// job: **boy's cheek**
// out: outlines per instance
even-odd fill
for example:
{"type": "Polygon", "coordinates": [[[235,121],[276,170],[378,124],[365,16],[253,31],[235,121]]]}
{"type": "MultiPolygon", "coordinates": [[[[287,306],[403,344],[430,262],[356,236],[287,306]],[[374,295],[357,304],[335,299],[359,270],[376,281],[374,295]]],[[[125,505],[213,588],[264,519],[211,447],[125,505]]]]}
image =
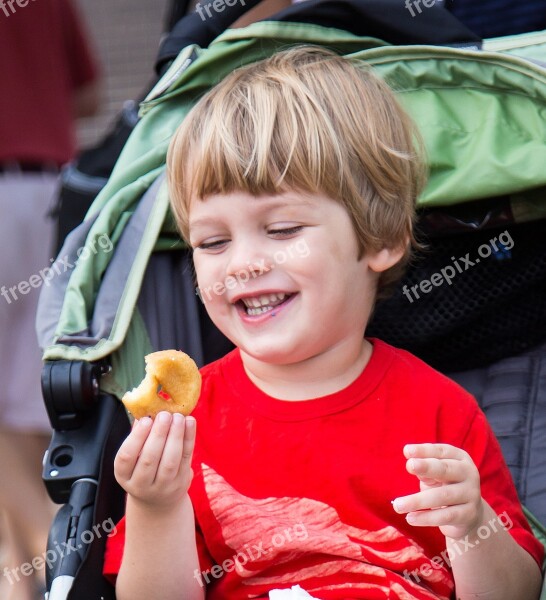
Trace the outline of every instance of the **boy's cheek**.
{"type": "Polygon", "coordinates": [[[299,257],[303,258],[307,258],[310,254],[311,251],[305,239],[301,239],[303,240],[298,240],[294,245],[294,249],[299,257]]]}
{"type": "Polygon", "coordinates": [[[236,278],[232,276],[228,276],[225,281],[225,286],[227,290],[231,291],[237,288],[238,283],[236,278]]]}

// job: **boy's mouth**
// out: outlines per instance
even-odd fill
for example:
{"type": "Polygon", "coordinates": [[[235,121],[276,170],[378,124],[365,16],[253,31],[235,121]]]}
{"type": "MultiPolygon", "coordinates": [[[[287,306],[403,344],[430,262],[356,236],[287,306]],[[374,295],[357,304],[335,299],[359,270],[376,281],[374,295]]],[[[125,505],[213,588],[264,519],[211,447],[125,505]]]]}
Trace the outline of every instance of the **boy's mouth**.
{"type": "Polygon", "coordinates": [[[272,311],[277,307],[288,301],[294,294],[292,293],[277,292],[273,293],[264,294],[253,297],[242,298],[236,302],[236,305],[249,316],[258,316],[272,311]]]}

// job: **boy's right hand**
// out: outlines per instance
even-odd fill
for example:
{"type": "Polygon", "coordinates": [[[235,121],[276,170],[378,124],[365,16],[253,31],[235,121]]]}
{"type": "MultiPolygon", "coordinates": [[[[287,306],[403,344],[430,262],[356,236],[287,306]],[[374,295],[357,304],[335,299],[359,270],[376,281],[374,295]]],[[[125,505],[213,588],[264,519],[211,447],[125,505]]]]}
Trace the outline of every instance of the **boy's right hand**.
{"type": "Polygon", "coordinates": [[[135,422],[131,432],[118,450],[114,463],[114,471],[116,479],[123,489],[139,504],[153,508],[160,507],[164,509],[173,508],[179,504],[187,493],[193,476],[191,462],[195,442],[196,426],[195,418],[161,411],[154,420],[145,417],[135,422]]]}

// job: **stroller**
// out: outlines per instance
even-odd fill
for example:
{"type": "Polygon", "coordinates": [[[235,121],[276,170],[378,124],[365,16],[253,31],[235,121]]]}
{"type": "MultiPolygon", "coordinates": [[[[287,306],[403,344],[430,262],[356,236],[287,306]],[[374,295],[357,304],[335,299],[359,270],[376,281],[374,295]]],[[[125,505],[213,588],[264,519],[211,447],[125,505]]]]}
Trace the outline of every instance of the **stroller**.
{"type": "MultiPolygon", "coordinates": [[[[140,118],[108,182],[92,206],[85,221],[69,235],[55,263],[72,267],[58,270],[42,291],[37,324],[45,362],[41,383],[54,434],[44,462],[43,478],[53,500],[62,505],[53,524],[45,557],[49,600],[115,598],[113,587],[101,576],[106,536],[123,513],[124,495],[113,477],[113,457],[129,430],[129,421],[119,398],[144,377],[143,355],[161,348],[182,348],[201,366],[226,354],[233,346],[211,323],[195,293],[190,252],[180,239],[169,210],[164,158],[172,133],[199,97],[235,68],[266,57],[279,49],[304,42],[327,46],[341,54],[366,61],[395,88],[403,104],[421,128],[430,162],[430,180],[419,202],[419,232],[430,248],[423,259],[414,263],[392,297],[378,306],[367,334],[407,349],[454,378],[477,397],[499,439],[523,503],[531,510],[530,521],[546,543],[546,441],[544,370],[546,366],[546,279],[545,228],[546,151],[543,112],[546,99],[546,66],[511,54],[481,51],[481,41],[439,6],[428,8],[415,20],[398,0],[309,0],[241,30],[225,30],[231,21],[258,2],[247,1],[202,22],[199,14],[182,18],[161,48],[160,61],[164,75],[141,105],[140,118]],[[450,267],[451,282],[425,293],[419,284],[450,267]],[[472,252],[483,260],[468,267],[468,256],[472,252]]],[[[517,54],[522,46],[514,41],[509,51],[517,54]]]]}

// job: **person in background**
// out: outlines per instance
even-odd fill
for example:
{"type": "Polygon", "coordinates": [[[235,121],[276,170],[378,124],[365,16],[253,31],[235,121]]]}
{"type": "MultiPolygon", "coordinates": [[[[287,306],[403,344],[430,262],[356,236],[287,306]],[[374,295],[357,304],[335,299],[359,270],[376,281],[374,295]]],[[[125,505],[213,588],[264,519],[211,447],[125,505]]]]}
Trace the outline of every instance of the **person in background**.
{"type": "Polygon", "coordinates": [[[0,597],[4,600],[34,600],[43,582],[43,570],[20,568],[43,554],[53,511],[41,480],[41,460],[50,438],[50,427],[42,398],[40,383],[42,362],[35,331],[35,314],[40,288],[44,283],[43,270],[51,264],[54,224],[50,215],[57,185],[59,168],[76,154],[75,119],[95,114],[99,105],[99,70],[80,19],[71,0],[50,0],[28,3],[0,2],[0,73],[2,89],[0,96],[0,448],[0,509],[3,513],[4,553],[6,560],[1,566],[0,597]]]}

